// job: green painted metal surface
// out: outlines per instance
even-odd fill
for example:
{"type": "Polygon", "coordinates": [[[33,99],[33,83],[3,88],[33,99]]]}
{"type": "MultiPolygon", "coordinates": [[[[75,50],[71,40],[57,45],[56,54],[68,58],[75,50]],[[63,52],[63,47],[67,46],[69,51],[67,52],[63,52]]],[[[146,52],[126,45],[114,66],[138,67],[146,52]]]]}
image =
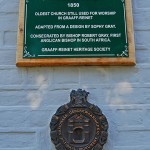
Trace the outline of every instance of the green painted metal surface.
{"type": "Polygon", "coordinates": [[[128,42],[126,22],[126,18],[125,1],[123,0],[27,0],[25,1],[24,34],[24,45],[23,58],[57,58],[61,57],[65,58],[96,57],[128,57],[128,42]]]}

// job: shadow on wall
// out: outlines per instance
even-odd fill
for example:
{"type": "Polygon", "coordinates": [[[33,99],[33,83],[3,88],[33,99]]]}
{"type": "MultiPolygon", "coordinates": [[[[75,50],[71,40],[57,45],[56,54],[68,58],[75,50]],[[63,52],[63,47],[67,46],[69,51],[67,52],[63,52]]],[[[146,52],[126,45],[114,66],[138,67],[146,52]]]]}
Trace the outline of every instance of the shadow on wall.
{"type": "Polygon", "coordinates": [[[29,92],[27,96],[28,101],[29,99],[31,109],[34,110],[38,109],[40,106],[44,98],[43,96],[47,94],[46,93],[48,88],[48,83],[45,82],[46,80],[44,76],[40,75],[38,75],[35,80],[36,80],[35,83],[36,81],[36,85],[38,88],[35,93],[35,91],[33,92],[29,92]]]}
{"type": "MultiPolygon", "coordinates": [[[[56,69],[56,67],[53,72],[51,72],[53,75],[50,80],[45,74],[44,71],[42,72],[43,69],[39,69],[40,71],[35,73],[37,74],[34,77],[35,71],[29,68],[28,67],[28,72],[30,72],[30,74],[32,82],[31,86],[34,85],[35,89],[36,90],[32,90],[28,93],[27,94],[27,98],[29,101],[31,109],[35,110],[39,108],[42,104],[43,101],[47,101],[48,99],[48,105],[59,105],[59,106],[64,103],[59,102],[61,101],[65,102],[69,101],[69,95],[71,90],[81,88],[86,90],[90,92],[90,101],[98,105],[122,105],[130,103],[130,101],[125,97],[127,96],[131,94],[132,94],[133,90],[132,85],[128,80],[129,80],[129,76],[133,76],[135,74],[134,73],[129,75],[128,68],[124,69],[125,68],[121,68],[121,71],[118,72],[119,69],[114,68],[117,70],[116,74],[114,70],[112,74],[111,70],[113,69],[111,66],[109,71],[109,67],[87,67],[75,68],[76,72],[76,76],[80,77],[76,77],[70,73],[74,70],[71,68],[65,68],[67,67],[59,69],[61,68],[56,69]],[[122,77],[116,77],[118,73],[122,77]],[[57,103],[53,103],[51,102],[53,101],[58,101],[57,103]],[[52,73],[56,71],[57,75],[52,73]],[[70,79],[72,75],[73,76],[71,81],[70,79]],[[64,95],[62,95],[62,92],[64,92],[64,95]],[[49,99],[53,99],[52,101],[49,99]],[[53,81],[48,81],[51,80],[53,81]]],[[[49,75],[51,73],[46,73],[49,75]]]]}
{"type": "Polygon", "coordinates": [[[108,102],[110,102],[109,98],[111,98],[112,102],[111,101],[112,106],[113,104],[116,105],[123,105],[125,104],[125,100],[122,99],[127,97],[125,96],[128,95],[132,93],[133,91],[132,85],[130,83],[126,82],[121,82],[117,84],[116,84],[114,88],[112,89],[111,93],[108,98],[108,100],[107,98],[108,102]]]}

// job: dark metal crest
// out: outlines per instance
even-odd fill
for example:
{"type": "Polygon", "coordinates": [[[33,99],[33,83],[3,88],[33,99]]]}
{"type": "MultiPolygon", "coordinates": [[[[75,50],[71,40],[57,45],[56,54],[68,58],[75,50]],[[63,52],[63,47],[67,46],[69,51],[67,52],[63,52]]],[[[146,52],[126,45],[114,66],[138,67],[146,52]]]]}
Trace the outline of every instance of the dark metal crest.
{"type": "Polygon", "coordinates": [[[57,150],[101,150],[103,149],[103,145],[106,143],[108,134],[107,132],[108,128],[108,123],[106,118],[102,113],[102,112],[99,107],[92,104],[87,101],[87,98],[89,93],[84,90],[78,89],[77,91],[73,90],[70,94],[70,98],[71,98],[70,102],[58,108],[58,109],[54,115],[53,116],[50,125],[51,132],[50,133],[52,142],[53,142],[57,150]]]}

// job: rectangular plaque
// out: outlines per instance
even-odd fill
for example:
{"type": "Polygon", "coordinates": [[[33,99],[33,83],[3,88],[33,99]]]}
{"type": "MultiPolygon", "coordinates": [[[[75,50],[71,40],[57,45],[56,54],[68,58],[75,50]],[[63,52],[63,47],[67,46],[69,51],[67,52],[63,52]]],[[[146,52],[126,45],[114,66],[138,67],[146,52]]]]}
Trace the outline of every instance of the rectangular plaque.
{"type": "Polygon", "coordinates": [[[42,66],[65,65],[135,65],[135,52],[132,17],[131,0],[104,0],[106,1],[98,0],[20,0],[20,13],[19,18],[18,39],[17,62],[17,66],[42,66]]]}

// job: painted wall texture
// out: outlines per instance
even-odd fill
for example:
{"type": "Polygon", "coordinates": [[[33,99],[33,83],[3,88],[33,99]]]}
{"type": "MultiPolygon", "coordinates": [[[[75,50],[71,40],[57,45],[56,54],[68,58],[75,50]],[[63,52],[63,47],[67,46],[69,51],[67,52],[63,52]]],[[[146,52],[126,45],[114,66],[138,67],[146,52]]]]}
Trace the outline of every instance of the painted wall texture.
{"type": "Polygon", "coordinates": [[[16,68],[15,63],[17,30],[18,18],[19,0],[0,0],[0,150],[56,150],[50,142],[49,129],[49,124],[51,117],[59,106],[69,101],[69,95],[71,90],[74,89],[82,88],[90,92],[89,101],[99,106],[108,119],[109,123],[109,136],[108,141],[103,150],[150,150],[150,68],[150,0],[133,0],[134,27],[135,31],[136,54],[137,62],[137,66],[128,67],[120,66],[108,67],[110,66],[103,67],[99,66],[91,67],[68,67],[16,68]]]}

